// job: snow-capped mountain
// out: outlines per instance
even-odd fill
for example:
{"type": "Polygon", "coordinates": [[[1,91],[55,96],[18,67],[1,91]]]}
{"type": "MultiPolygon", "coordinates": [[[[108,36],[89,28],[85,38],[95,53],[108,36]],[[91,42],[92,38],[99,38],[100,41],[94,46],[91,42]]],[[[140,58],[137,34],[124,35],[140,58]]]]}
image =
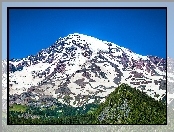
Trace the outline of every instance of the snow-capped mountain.
{"type": "Polygon", "coordinates": [[[5,111],[6,111],[7,107],[7,60],[3,60],[2,63],[2,110],[5,111]]]}
{"type": "MultiPolygon", "coordinates": [[[[59,38],[53,45],[46,49],[41,50],[35,55],[31,55],[25,58],[19,59],[14,59],[9,61],[9,98],[10,104],[15,103],[23,103],[32,104],[33,99],[37,101],[37,105],[42,105],[42,102],[47,101],[47,105],[52,105],[57,100],[63,103],[68,103],[73,106],[80,106],[86,103],[91,103],[97,100],[103,102],[106,96],[112,92],[120,83],[126,83],[145,92],[149,95],[157,100],[163,99],[166,100],[166,59],[155,56],[143,56],[135,53],[130,50],[110,42],[100,40],[96,38],[82,34],[74,33],[63,38],[59,38]]],[[[6,79],[3,79],[3,84],[6,84],[6,79]]],[[[173,76],[173,73],[169,73],[173,76]]],[[[7,73],[3,73],[4,76],[7,73]]]]}
{"type": "Polygon", "coordinates": [[[174,59],[173,58],[169,58],[168,56],[167,61],[167,102],[169,105],[167,106],[172,107],[173,111],[174,109],[174,59]]]}

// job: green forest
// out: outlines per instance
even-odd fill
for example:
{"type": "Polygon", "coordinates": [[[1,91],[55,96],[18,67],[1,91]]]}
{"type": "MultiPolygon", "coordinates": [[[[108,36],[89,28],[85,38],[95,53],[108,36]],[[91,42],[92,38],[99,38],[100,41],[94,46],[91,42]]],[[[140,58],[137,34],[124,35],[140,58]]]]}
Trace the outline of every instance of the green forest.
{"type": "Polygon", "coordinates": [[[105,102],[101,103],[93,103],[84,105],[80,107],[74,107],[60,103],[57,104],[49,108],[31,107],[20,105],[15,104],[9,108],[9,124],[36,124],[34,125],[41,124],[43,125],[48,124],[104,124],[167,124],[167,109],[166,104],[163,100],[158,101],[149,96],[145,93],[137,89],[133,88],[126,84],[121,84],[111,93],[107,96],[105,102]]]}

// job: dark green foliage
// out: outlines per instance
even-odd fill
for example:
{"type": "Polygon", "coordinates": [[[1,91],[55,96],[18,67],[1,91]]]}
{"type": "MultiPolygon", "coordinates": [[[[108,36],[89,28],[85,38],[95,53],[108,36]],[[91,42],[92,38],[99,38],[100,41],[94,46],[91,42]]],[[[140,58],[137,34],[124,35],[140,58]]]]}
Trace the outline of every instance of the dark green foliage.
{"type": "Polygon", "coordinates": [[[81,107],[72,107],[72,106],[59,103],[54,107],[41,109],[41,108],[30,107],[30,109],[27,109],[26,113],[30,113],[32,115],[36,115],[40,117],[32,119],[31,116],[28,118],[24,117],[17,117],[20,115],[25,115],[21,112],[10,111],[9,119],[11,124],[166,124],[166,117],[167,119],[166,111],[166,107],[165,103],[161,101],[157,101],[151,97],[144,93],[139,90],[132,88],[126,84],[122,84],[117,88],[112,93],[108,95],[104,103],[96,104],[88,104],[81,107]]]}
{"type": "Polygon", "coordinates": [[[126,84],[122,84],[106,98],[106,101],[99,106],[95,113],[97,119],[104,111],[106,107],[107,109],[108,107],[107,117],[106,115],[104,120],[98,120],[97,123],[99,124],[103,122],[109,124],[166,124],[167,113],[166,112],[166,105],[161,101],[157,101],[151,97],[144,93],[139,90],[137,90],[134,88],[132,88],[126,84]]]}
{"type": "Polygon", "coordinates": [[[40,117],[39,119],[35,118],[34,119],[28,118],[29,119],[18,117],[18,115],[22,115],[22,113],[14,111],[10,111],[9,116],[10,114],[10,123],[13,124],[51,124],[87,124],[91,122],[94,118],[95,117],[91,116],[92,112],[98,107],[98,104],[88,104],[81,107],[74,107],[67,105],[59,103],[58,102],[57,107],[53,108],[55,109],[50,108],[46,108],[42,109],[37,107],[31,107],[28,109],[27,109],[26,113],[30,113],[32,115],[36,115],[40,117]]]}

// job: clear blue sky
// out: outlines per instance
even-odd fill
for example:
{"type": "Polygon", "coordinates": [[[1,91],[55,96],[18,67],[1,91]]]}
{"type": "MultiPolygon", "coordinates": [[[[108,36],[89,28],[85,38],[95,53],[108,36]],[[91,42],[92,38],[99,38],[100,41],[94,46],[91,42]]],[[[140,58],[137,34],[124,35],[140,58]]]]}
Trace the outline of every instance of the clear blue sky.
{"type": "Polygon", "coordinates": [[[96,37],[96,38],[112,42],[129,49],[139,54],[146,55],[153,55],[161,57],[166,58],[166,9],[118,9],[116,10],[112,9],[108,10],[104,9],[97,9],[99,10],[89,9],[91,10],[85,9],[81,10],[75,9],[10,9],[9,16],[9,29],[10,59],[13,58],[19,59],[25,57],[29,55],[34,55],[40,50],[48,47],[54,43],[59,37],[64,37],[71,33],[75,33],[76,32],[96,37]]]}

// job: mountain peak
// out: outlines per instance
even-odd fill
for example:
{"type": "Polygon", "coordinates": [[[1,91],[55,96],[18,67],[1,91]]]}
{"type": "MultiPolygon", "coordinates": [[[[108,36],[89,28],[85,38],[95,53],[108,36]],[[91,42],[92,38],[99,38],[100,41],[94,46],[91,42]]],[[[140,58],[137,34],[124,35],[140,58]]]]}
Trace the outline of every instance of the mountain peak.
{"type": "MultiPolygon", "coordinates": [[[[151,96],[157,100],[162,99],[166,93],[165,82],[166,70],[165,65],[165,61],[160,58],[139,55],[133,52],[126,48],[122,47],[110,42],[100,40],[94,37],[81,34],[77,33],[73,33],[63,38],[60,38],[52,45],[49,48],[41,50],[37,55],[32,55],[17,61],[9,61],[9,65],[10,87],[10,95],[14,96],[16,94],[20,95],[25,94],[29,92],[39,101],[41,101],[38,96],[45,97],[45,95],[50,96],[53,98],[58,98],[62,102],[67,103],[64,99],[64,98],[68,97],[72,99],[67,102],[73,106],[78,106],[95,101],[95,99],[99,99],[101,102],[104,101],[106,96],[110,93],[120,84],[125,82],[138,89],[141,89],[151,96]]],[[[22,103],[24,99],[21,99],[19,102],[22,103]]]]}

